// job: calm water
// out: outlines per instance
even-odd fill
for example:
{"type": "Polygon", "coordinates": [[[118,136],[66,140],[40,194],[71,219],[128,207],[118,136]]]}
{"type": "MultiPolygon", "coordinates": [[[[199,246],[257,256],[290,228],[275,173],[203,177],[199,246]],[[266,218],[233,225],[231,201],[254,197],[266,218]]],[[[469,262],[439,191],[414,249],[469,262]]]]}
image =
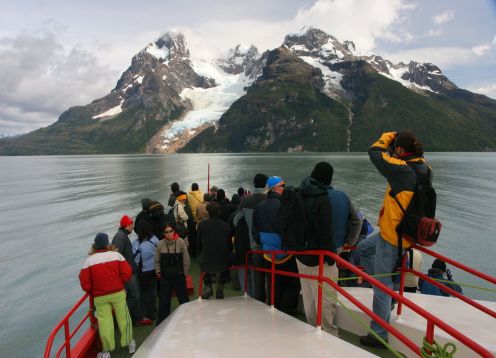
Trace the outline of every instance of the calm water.
{"type": "MultiPolygon", "coordinates": [[[[41,357],[48,334],[56,323],[82,294],[77,275],[96,232],[105,231],[112,235],[116,231],[120,217],[126,213],[134,216],[140,211],[140,199],[146,196],[166,203],[169,193],[169,184],[177,180],[183,189],[188,189],[192,182],[198,182],[204,191],[207,185],[207,162],[211,164],[211,184],[224,188],[230,197],[240,185],[251,190],[251,180],[257,172],[281,176],[290,184],[298,184],[304,176],[308,175],[316,161],[329,160],[335,168],[334,185],[348,192],[357,207],[374,221],[380,206],[386,182],[376,171],[365,154],[192,155],[179,155],[151,156],[130,155],[117,156],[0,157],[0,337],[0,355],[4,357],[12,356],[41,357]]],[[[434,181],[438,194],[438,216],[444,225],[441,241],[434,250],[495,276],[496,266],[492,263],[496,252],[496,153],[435,153],[427,156],[434,169],[434,181]]],[[[495,294],[465,289],[466,294],[476,298],[496,300],[495,294]]],[[[456,280],[479,283],[452,268],[456,280]]],[[[430,267],[431,259],[424,258],[424,267],[430,267]]]]}

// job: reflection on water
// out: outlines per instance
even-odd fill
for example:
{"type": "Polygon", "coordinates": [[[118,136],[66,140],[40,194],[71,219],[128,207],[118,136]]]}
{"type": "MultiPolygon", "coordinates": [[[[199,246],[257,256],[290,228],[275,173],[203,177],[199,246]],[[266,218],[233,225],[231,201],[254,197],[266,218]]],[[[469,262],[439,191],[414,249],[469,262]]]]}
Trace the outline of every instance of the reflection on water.
{"type": "MultiPolygon", "coordinates": [[[[120,217],[125,213],[135,215],[140,211],[140,198],[149,197],[166,203],[169,193],[169,184],[176,180],[186,190],[196,181],[204,191],[207,185],[207,163],[211,164],[211,184],[224,188],[230,197],[241,186],[250,189],[253,176],[258,172],[282,176],[290,185],[297,185],[312,169],[316,162],[324,160],[331,162],[335,168],[334,181],[335,186],[348,192],[353,202],[374,222],[384,194],[385,181],[376,171],[365,154],[334,154],[247,154],[207,155],[189,154],[154,156],[131,155],[117,156],[0,157],[0,296],[0,345],[4,356],[39,356],[50,330],[81,294],[77,276],[96,231],[106,231],[111,235],[116,231],[120,217]],[[25,345],[27,338],[34,343],[21,352],[15,350],[25,345]]],[[[492,275],[496,275],[496,268],[491,263],[495,251],[496,213],[496,155],[492,153],[435,153],[427,156],[434,169],[434,181],[438,194],[438,216],[444,226],[440,241],[435,250],[492,275]]],[[[495,295],[466,289],[467,294],[477,298],[496,300],[495,295]]],[[[477,283],[455,269],[455,279],[477,283]]],[[[424,267],[429,266],[432,260],[426,258],[424,267]]]]}

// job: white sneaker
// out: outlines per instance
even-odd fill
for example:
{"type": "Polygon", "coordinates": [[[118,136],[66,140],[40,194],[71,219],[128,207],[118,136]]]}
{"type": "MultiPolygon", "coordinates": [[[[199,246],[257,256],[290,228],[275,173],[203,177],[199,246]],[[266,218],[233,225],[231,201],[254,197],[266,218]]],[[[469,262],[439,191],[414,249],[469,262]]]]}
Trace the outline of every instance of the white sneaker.
{"type": "Polygon", "coordinates": [[[132,339],[132,340],[129,344],[128,348],[129,352],[129,354],[134,354],[136,350],[136,343],[134,339],[132,339]]]}
{"type": "Polygon", "coordinates": [[[97,354],[97,358],[110,358],[111,356],[110,357],[110,352],[100,352],[97,354]]]}

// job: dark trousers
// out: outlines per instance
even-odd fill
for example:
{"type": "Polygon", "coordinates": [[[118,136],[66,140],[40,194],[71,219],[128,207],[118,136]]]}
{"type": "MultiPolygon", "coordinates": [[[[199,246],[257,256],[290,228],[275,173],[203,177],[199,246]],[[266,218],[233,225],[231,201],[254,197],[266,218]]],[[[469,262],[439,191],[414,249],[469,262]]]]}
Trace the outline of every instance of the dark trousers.
{"type": "Polygon", "coordinates": [[[188,226],[189,232],[188,239],[189,243],[189,247],[188,248],[189,254],[192,258],[196,258],[197,254],[197,233],[196,224],[194,224],[188,226]]]}
{"type": "Polygon", "coordinates": [[[141,310],[140,295],[139,285],[138,280],[138,276],[135,272],[129,281],[125,282],[126,296],[126,300],[132,321],[135,323],[143,318],[143,314],[141,310]]]}
{"type": "Polygon", "coordinates": [[[157,318],[157,297],[156,293],[157,287],[157,277],[155,271],[142,272],[138,274],[140,290],[141,308],[144,317],[154,320],[157,318]]]}
{"type": "MultiPolygon", "coordinates": [[[[274,307],[281,311],[290,314],[294,314],[298,306],[299,295],[301,288],[299,278],[281,275],[275,275],[274,300],[274,307]]],[[[275,269],[278,270],[298,273],[298,270],[295,257],[293,256],[287,261],[283,263],[275,265],[275,269]]],[[[271,275],[267,273],[268,291],[268,300],[270,305],[270,291],[271,275]]]]}
{"type": "MultiPolygon", "coordinates": [[[[230,280],[230,270],[227,270],[222,272],[219,275],[218,283],[219,285],[223,285],[230,280]]],[[[206,273],[205,272],[204,279],[204,283],[210,285],[212,284],[212,276],[216,276],[216,274],[206,273]]]]}
{"type": "Polygon", "coordinates": [[[411,287],[405,286],[404,289],[405,292],[409,292],[416,293],[417,291],[417,287],[411,287]]]}
{"type": "MultiPolygon", "coordinates": [[[[253,270],[253,298],[254,298],[262,302],[266,303],[267,296],[266,289],[266,274],[267,273],[253,270]]],[[[267,268],[268,263],[263,257],[263,255],[259,254],[252,254],[252,265],[259,268],[267,268]]]]}
{"type": "Polygon", "coordinates": [[[158,314],[157,325],[170,315],[171,305],[171,300],[172,290],[175,290],[176,296],[180,304],[184,303],[189,302],[189,297],[187,292],[186,281],[185,276],[177,278],[162,278],[160,281],[159,308],[158,314]]]}

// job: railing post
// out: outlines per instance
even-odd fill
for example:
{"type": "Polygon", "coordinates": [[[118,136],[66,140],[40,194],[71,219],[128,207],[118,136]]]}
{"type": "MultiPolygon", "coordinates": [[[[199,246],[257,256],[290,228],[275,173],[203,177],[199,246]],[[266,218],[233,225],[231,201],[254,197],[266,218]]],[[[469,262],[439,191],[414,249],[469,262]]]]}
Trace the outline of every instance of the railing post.
{"type": "Polygon", "coordinates": [[[428,343],[433,344],[434,340],[434,323],[430,320],[428,320],[427,323],[426,339],[428,343]]]}
{"type": "Polygon", "coordinates": [[[270,299],[271,303],[271,309],[273,309],[275,300],[274,301],[275,289],[275,255],[272,251],[271,256],[272,261],[271,264],[271,295],[270,299]]]}
{"type": "Polygon", "coordinates": [[[323,274],[324,257],[322,253],[320,253],[319,256],[319,265],[318,284],[318,288],[317,286],[318,292],[317,313],[317,319],[316,323],[317,327],[320,331],[321,327],[322,319],[322,303],[323,299],[322,296],[323,274]]]}
{"type": "Polygon", "coordinates": [[[69,323],[69,319],[67,319],[64,323],[65,342],[66,358],[71,358],[71,353],[70,336],[69,323]]]}
{"type": "MultiPolygon", "coordinates": [[[[400,271],[400,285],[399,292],[400,296],[404,296],[405,276],[406,269],[407,255],[408,254],[404,254],[402,258],[402,263],[400,271]]],[[[402,311],[402,307],[403,305],[401,301],[398,302],[397,313],[397,319],[401,318],[402,311]]]]}

